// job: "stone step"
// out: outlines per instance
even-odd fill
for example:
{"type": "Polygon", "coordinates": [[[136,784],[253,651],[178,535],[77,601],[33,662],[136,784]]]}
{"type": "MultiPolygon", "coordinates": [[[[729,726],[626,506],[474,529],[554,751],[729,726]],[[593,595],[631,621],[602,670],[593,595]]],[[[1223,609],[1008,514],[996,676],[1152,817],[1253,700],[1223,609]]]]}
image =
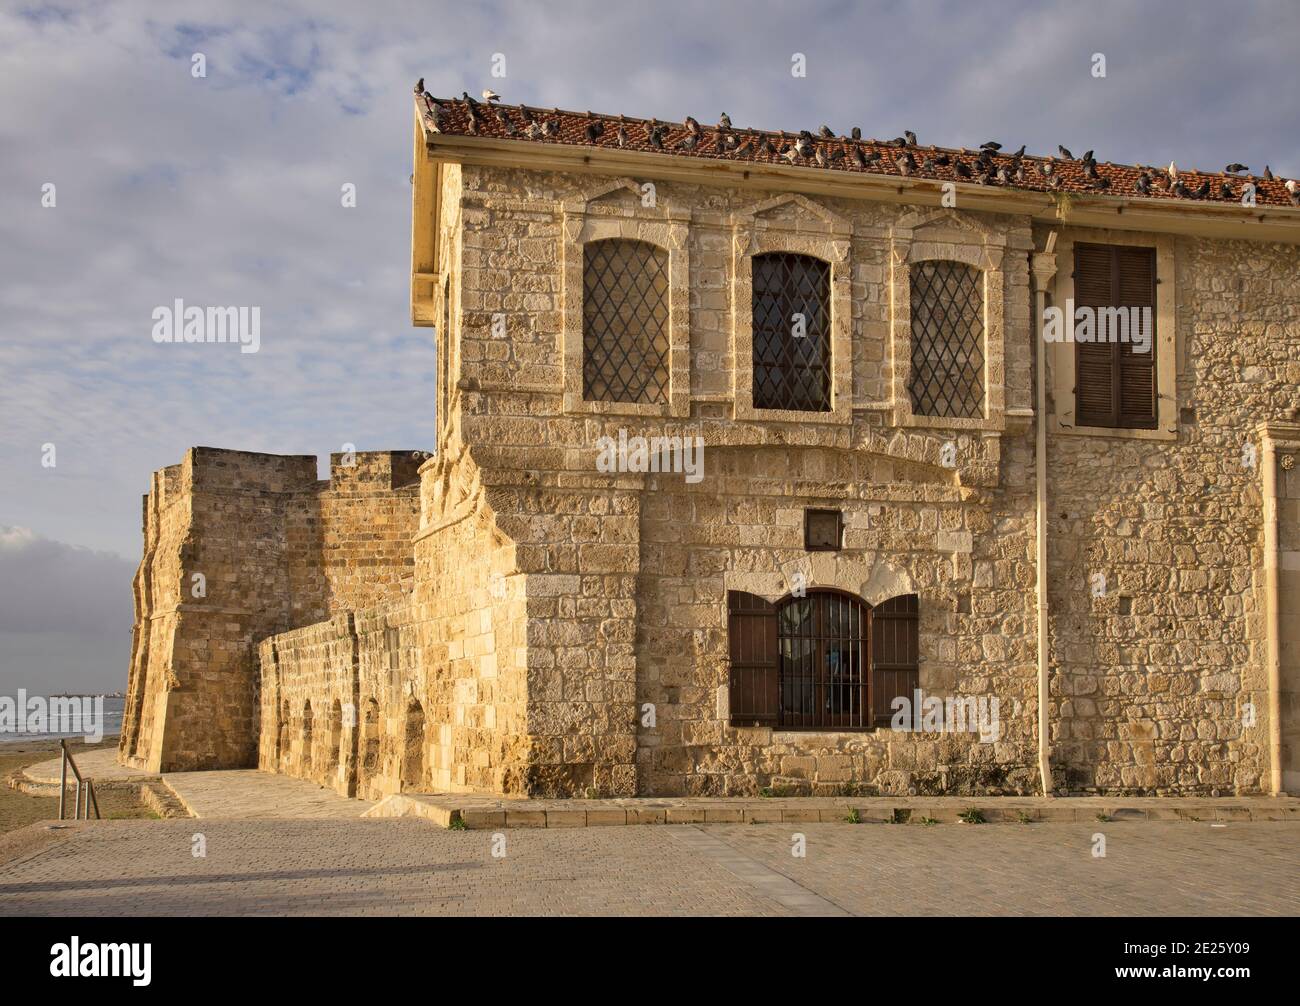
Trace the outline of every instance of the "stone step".
{"type": "Polygon", "coordinates": [[[1176,821],[1199,822],[1300,821],[1300,800],[1293,798],[1204,799],[1012,798],[953,797],[892,799],[812,798],[702,798],[579,800],[496,799],[471,795],[408,793],[384,798],[363,817],[419,817],[442,827],[477,829],[512,827],[552,828],[653,824],[786,823],[957,824],[968,823],[1031,824],[1038,822],[1087,822],[1176,821]]]}

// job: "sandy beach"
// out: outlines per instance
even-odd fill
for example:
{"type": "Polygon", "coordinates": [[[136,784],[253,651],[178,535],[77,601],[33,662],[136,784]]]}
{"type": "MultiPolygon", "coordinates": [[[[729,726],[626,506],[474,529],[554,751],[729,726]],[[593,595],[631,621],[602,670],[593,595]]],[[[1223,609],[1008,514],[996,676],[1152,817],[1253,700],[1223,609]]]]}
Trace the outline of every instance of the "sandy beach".
{"type": "MultiPolygon", "coordinates": [[[[32,796],[11,787],[7,781],[15,771],[27,765],[58,757],[59,745],[57,738],[0,743],[0,810],[0,835],[34,823],[56,819],[58,814],[57,797],[32,796]]],[[[139,805],[126,790],[97,790],[96,797],[103,818],[151,818],[157,815],[139,805]]],[[[88,744],[80,738],[67,740],[74,758],[79,752],[106,747],[117,747],[117,736],[107,736],[97,744],[88,744]]]]}

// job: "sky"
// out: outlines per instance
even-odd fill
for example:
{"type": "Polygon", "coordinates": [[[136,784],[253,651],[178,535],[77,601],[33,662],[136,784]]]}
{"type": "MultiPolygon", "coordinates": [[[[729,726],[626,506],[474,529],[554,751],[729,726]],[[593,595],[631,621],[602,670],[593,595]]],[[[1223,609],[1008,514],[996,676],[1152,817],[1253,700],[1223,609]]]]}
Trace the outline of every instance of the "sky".
{"type": "Polygon", "coordinates": [[[886,137],[912,128],[926,145],[975,146],[990,139],[1038,153],[1094,148],[1097,159],[1219,169],[1232,160],[1289,177],[1300,175],[1300,10],[1295,0],[1241,4],[940,2],[481,3],[260,3],[120,0],[52,5],[0,1],[0,502],[0,692],[125,689],[132,619],[131,579],[139,559],[141,499],[153,470],[179,462],[190,445],[324,457],[348,442],[360,450],[434,447],[434,333],[410,326],[408,311],[412,86],[418,77],[439,97],[494,88],[509,102],[709,122],[726,110],[737,127],[832,129],[886,137]],[[187,305],[246,305],[261,309],[260,349],[154,342],[154,310],[180,299],[187,305]],[[355,206],[343,206],[343,186],[355,186],[355,206]],[[799,53],[807,74],[792,74],[799,53]]]}

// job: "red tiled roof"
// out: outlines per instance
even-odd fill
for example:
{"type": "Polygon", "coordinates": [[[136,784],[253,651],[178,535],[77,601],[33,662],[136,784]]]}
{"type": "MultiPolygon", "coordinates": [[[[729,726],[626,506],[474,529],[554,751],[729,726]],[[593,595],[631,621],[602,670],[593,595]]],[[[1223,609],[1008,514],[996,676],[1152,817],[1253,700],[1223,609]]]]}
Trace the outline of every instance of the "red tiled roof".
{"type": "Polygon", "coordinates": [[[1026,155],[1019,159],[1005,152],[992,154],[980,167],[978,150],[898,145],[891,141],[769,131],[698,124],[693,131],[688,124],[475,101],[436,98],[417,89],[417,102],[430,132],[521,142],[618,149],[756,164],[789,164],[826,170],[985,185],[1028,191],[1082,193],[1140,199],[1239,204],[1246,182],[1254,182],[1258,206],[1300,206],[1300,185],[1294,197],[1279,178],[1178,169],[1178,179],[1187,191],[1177,191],[1165,168],[1095,162],[1096,179],[1089,177],[1084,161],[1026,155]],[[1135,186],[1143,172],[1150,178],[1150,194],[1141,194],[1135,186]],[[797,144],[805,136],[803,156],[781,156],[797,144]],[[1201,199],[1192,194],[1208,180],[1211,191],[1201,199]],[[971,178],[958,174],[958,163],[970,169],[971,178]],[[998,180],[998,169],[1005,169],[1006,181],[998,180]],[[1230,186],[1231,196],[1221,191],[1224,184],[1230,186]],[[913,162],[902,163],[909,153],[913,162]]]}

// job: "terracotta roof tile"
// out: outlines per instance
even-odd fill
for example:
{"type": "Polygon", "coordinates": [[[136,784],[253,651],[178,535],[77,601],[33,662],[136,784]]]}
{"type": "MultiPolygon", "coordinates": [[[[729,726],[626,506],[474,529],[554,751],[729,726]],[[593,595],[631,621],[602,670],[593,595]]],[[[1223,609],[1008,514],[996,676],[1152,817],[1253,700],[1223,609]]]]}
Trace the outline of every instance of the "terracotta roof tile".
{"type": "Polygon", "coordinates": [[[1177,191],[1165,168],[1096,162],[1096,178],[1089,177],[1084,161],[1025,155],[1019,161],[1008,153],[992,154],[980,168],[978,150],[894,145],[891,141],[805,134],[804,156],[781,156],[799,141],[801,133],[723,128],[699,123],[696,132],[683,123],[492,103],[436,98],[422,91],[416,95],[428,129],[439,133],[535,143],[619,149],[760,164],[792,164],[826,170],[976,184],[1029,191],[1081,193],[1140,199],[1239,204],[1245,183],[1254,181],[1258,206],[1300,206],[1300,185],[1294,197],[1282,179],[1178,169],[1178,178],[1187,192],[1177,191]],[[1149,194],[1140,193],[1135,186],[1144,171],[1152,179],[1149,194]],[[1208,180],[1211,191],[1201,199],[1193,194],[1208,180]],[[958,163],[970,169],[971,178],[958,174],[958,163]],[[1007,181],[998,180],[998,169],[1005,169],[1007,181]],[[1230,185],[1231,197],[1221,191],[1224,184],[1230,185]],[[901,163],[910,152],[913,163],[901,163]]]}

